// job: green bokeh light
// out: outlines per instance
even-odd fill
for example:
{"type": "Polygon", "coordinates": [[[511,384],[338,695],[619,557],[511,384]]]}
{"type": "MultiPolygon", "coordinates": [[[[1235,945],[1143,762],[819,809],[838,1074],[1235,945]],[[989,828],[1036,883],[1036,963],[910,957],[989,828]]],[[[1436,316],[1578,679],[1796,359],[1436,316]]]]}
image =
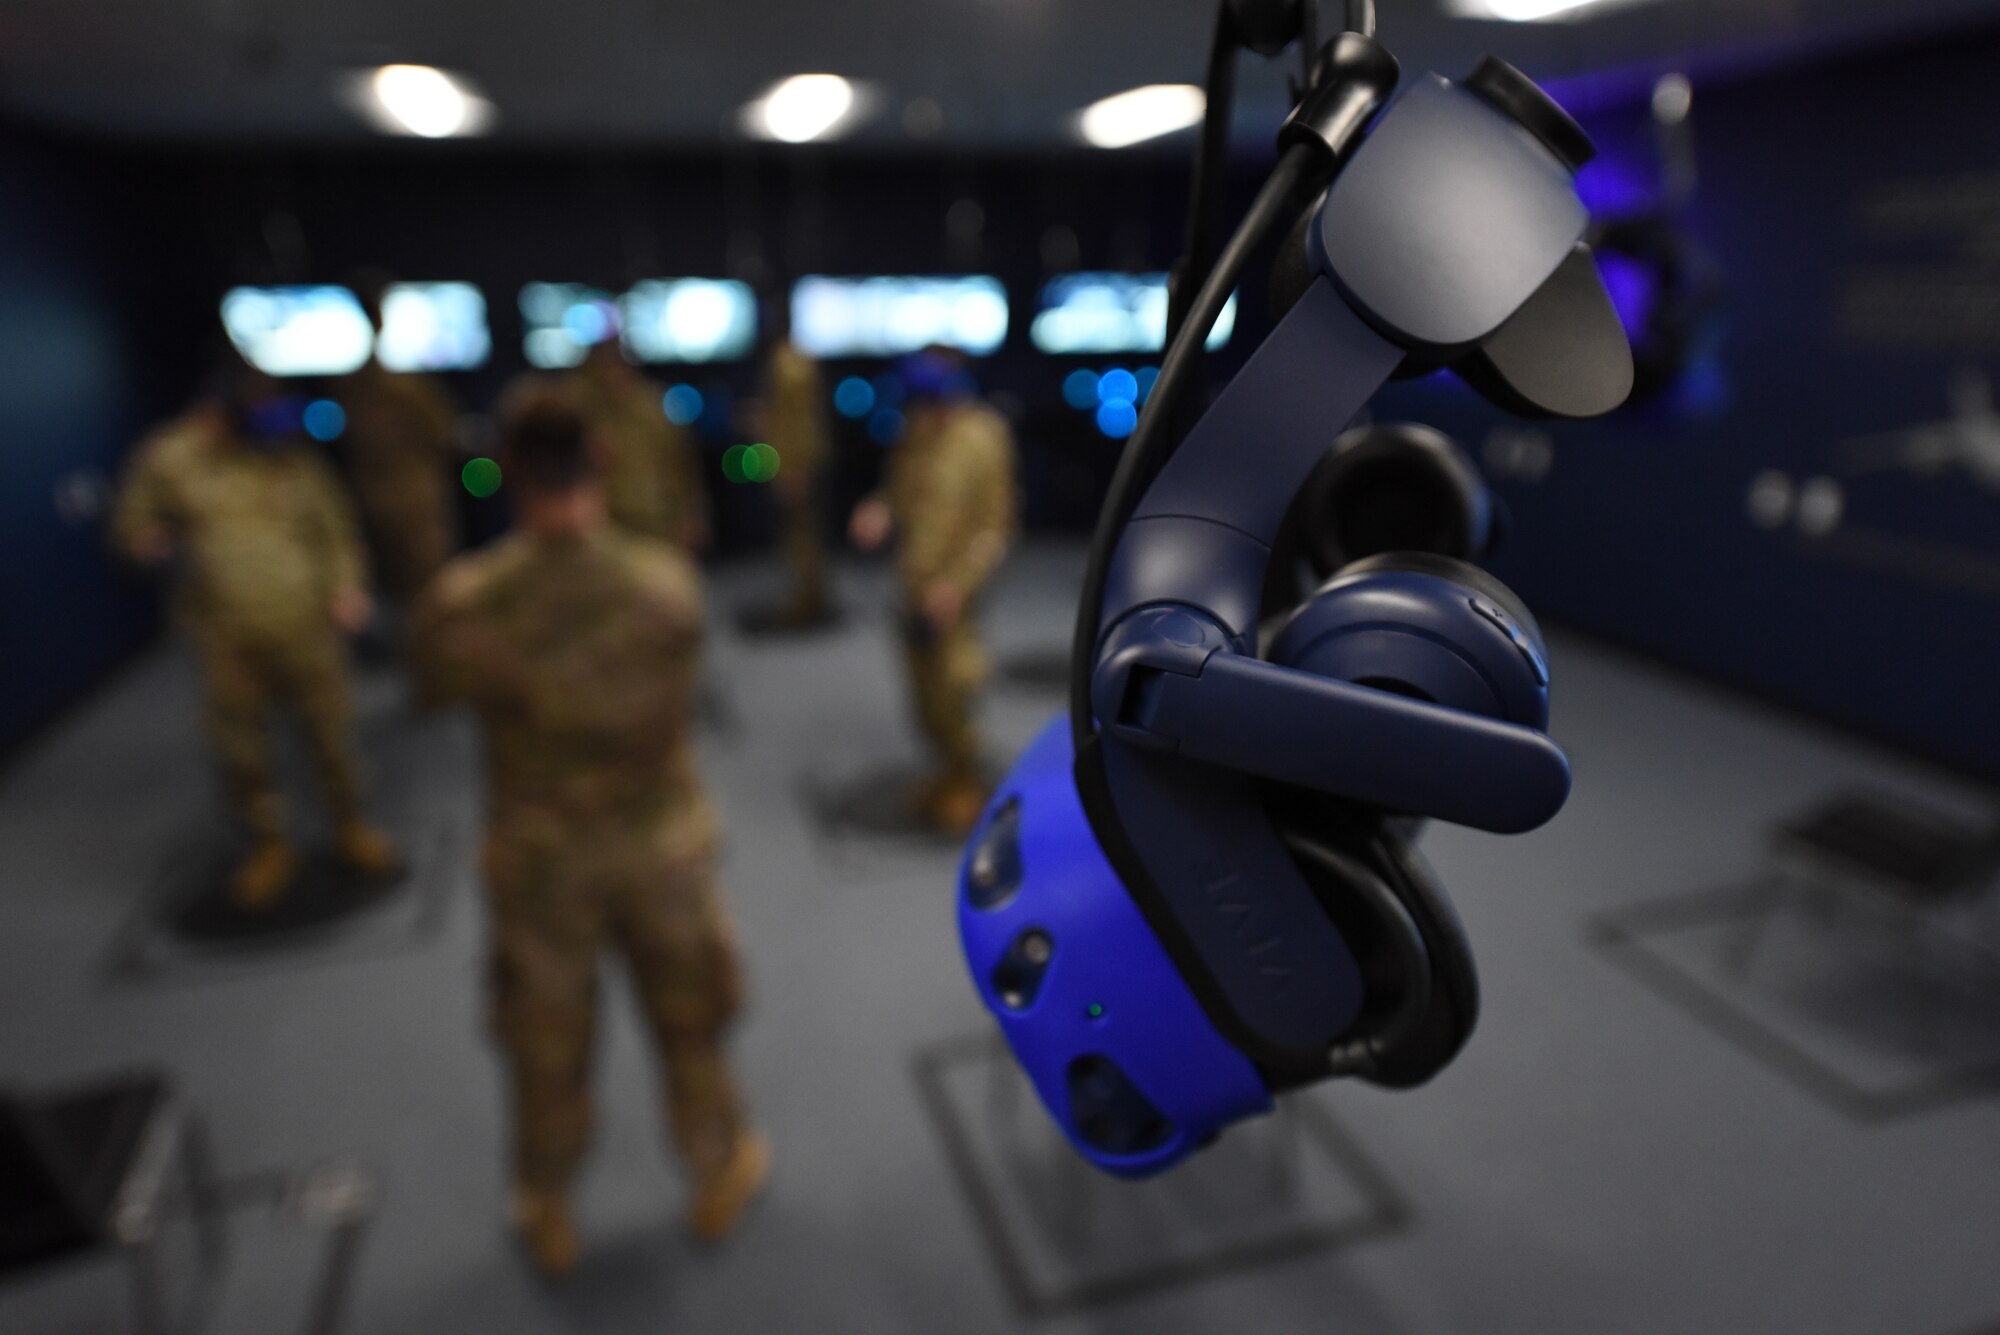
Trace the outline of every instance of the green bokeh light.
{"type": "Polygon", "coordinates": [[[1087,1013],[1090,1019],[1097,1019],[1103,1016],[1105,1009],[1103,1005],[1099,1003],[1090,1003],[1087,1007],[1087,1013]]]}
{"type": "Polygon", "coordinates": [[[461,478],[465,489],[474,497],[483,499],[492,496],[500,489],[502,482],[502,470],[497,462],[488,457],[477,457],[467,462],[462,469],[461,478]]]}
{"type": "Polygon", "coordinates": [[[777,476],[781,462],[779,452],[773,447],[765,443],[731,445],[724,453],[721,466],[725,478],[732,483],[766,483],[777,476]]]}

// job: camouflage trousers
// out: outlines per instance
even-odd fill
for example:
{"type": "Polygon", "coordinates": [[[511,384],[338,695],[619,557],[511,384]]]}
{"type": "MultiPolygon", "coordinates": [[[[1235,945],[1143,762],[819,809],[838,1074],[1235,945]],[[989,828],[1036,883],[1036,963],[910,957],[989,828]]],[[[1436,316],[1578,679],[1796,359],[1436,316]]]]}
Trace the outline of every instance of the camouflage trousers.
{"type": "Polygon", "coordinates": [[[514,822],[496,817],[483,858],[491,909],[491,1022],[507,1062],[511,1096],[513,1173],[519,1186],[560,1191],[571,1182],[587,1151],[592,1113],[590,1087],[603,955],[615,951],[627,967],[662,1067],[666,1117],[671,1143],[697,1183],[720,1170],[744,1125],[742,1102],[721,1042],[728,1023],[741,1006],[742,982],[733,931],[710,870],[710,859],[662,857],[644,836],[569,828],[557,839],[501,833],[514,822]]]}
{"type": "Polygon", "coordinates": [[[305,628],[288,637],[242,635],[207,626],[195,629],[204,682],[206,734],[221,768],[226,794],[236,813],[255,838],[275,838],[284,835],[283,803],[273,760],[272,715],[279,705],[289,705],[302,722],[314,757],[320,786],[337,822],[361,817],[361,785],[353,741],[350,678],[345,647],[331,625],[305,628]]]}
{"type": "Polygon", "coordinates": [[[977,696],[989,672],[989,657],[969,608],[950,630],[940,630],[916,612],[904,613],[903,650],[915,714],[920,728],[947,774],[969,776],[976,772],[982,748],[974,714],[977,696]]]}
{"type": "Polygon", "coordinates": [[[825,547],[821,532],[819,515],[811,489],[785,501],[783,551],[792,582],[789,605],[799,613],[816,615],[825,609],[827,600],[827,581],[825,547]]]}

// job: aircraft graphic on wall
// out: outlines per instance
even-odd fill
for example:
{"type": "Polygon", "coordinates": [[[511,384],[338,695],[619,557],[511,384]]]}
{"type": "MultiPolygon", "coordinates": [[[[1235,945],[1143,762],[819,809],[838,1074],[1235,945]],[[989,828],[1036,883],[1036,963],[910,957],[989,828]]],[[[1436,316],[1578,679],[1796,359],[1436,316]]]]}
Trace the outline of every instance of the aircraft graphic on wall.
{"type": "Polygon", "coordinates": [[[2000,495],[2000,408],[1996,408],[1992,381],[1981,368],[1961,367],[1953,376],[1946,392],[1952,415],[1947,419],[1851,439],[1837,447],[1841,473],[1851,476],[1900,470],[1927,477],[1962,468],[1974,484],[2000,495]]]}

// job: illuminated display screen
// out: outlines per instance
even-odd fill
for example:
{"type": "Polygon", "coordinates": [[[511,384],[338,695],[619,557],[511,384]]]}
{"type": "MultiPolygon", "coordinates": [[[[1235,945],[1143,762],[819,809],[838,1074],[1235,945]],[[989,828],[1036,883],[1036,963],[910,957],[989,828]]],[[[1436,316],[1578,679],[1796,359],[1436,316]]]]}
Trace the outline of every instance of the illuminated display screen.
{"type": "Polygon", "coordinates": [[[620,299],[624,346],[634,359],[645,362],[701,363],[741,358],[753,349],[757,331],[757,309],[750,286],[738,281],[689,278],[640,282],[620,299]]]}
{"type": "Polygon", "coordinates": [[[542,369],[561,369],[580,365],[590,347],[618,335],[620,317],[617,305],[611,295],[599,289],[573,283],[531,283],[523,288],[518,299],[524,322],[524,354],[529,364],[542,369]]]}
{"type": "Polygon", "coordinates": [[[382,296],[382,329],[376,341],[375,356],[387,370],[398,372],[468,370],[483,366],[492,352],[485,300],[477,286],[460,282],[392,283],[382,296]]]}
{"type": "MultiPolygon", "coordinates": [[[[1057,277],[1044,285],[1030,330],[1031,340],[1040,351],[1054,355],[1083,355],[1162,352],[1164,346],[1168,300],[1167,277],[1164,273],[1130,274],[1107,272],[1080,272],[1057,277]]],[[[1205,342],[1210,351],[1226,345],[1233,331],[1238,304],[1233,293],[1205,342]]]]}
{"type": "Polygon", "coordinates": [[[801,350],[814,357],[900,356],[934,344],[957,348],[971,355],[989,355],[1004,342],[1009,319],[1006,292],[998,279],[984,274],[958,277],[805,277],[794,286],[791,299],[792,340],[801,350]]]}
{"type": "Polygon", "coordinates": [[[253,367],[273,376],[341,375],[356,370],[370,358],[375,334],[356,296],[345,287],[329,286],[243,287],[228,290],[219,306],[224,329],[234,347],[253,367]]]}

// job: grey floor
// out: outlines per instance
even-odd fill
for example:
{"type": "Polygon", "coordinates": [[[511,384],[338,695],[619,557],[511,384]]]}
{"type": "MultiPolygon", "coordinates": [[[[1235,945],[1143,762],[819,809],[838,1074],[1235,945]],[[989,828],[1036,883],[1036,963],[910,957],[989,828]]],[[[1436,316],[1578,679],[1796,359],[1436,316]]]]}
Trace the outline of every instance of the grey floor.
{"type": "MultiPolygon", "coordinates": [[[[122,1066],[164,1064],[212,1125],[226,1173],[292,1169],[351,1152],[381,1174],[385,1194],[354,1279],[347,1330],[387,1333],[908,1331],[1857,1332],[1952,1335],[2000,1322],[2000,1094],[1974,1088],[1894,1116],[1860,1116],[1596,939],[1601,923],[1637,906],[1745,883],[1761,864],[1767,823],[1847,783],[1963,806],[1972,796],[1883,754],[1571,639],[1557,641],[1556,731],[1576,762],[1576,797],[1545,831],[1511,840],[1440,828],[1427,841],[1476,942],[1487,996],[1482,1028],[1462,1060],[1426,1090],[1397,1096],[1349,1085],[1310,1095],[1399,1201],[1395,1226],[1039,1318],[1016,1302],[914,1072],[921,1054],[977,1046],[987,1027],[962,974],[952,924],[951,849],[827,834],[808,816],[801,791],[914,759],[874,571],[849,571],[853,623],[826,639],[752,642],[718,629],[704,760],[733,832],[726,869],[757,996],[736,1043],[745,1081],[778,1155],[771,1193],[730,1246],[704,1254],[679,1230],[685,1190],[661,1147],[649,1060],[625,998],[613,995],[600,1063],[601,1135],[582,1200],[590,1252],[580,1275],[556,1288],[531,1279],[499,1226],[501,1121],[495,1061],[480,1036],[480,906],[464,837],[477,826],[473,747],[463,722],[409,722],[392,681],[370,683],[370,744],[403,824],[431,842],[421,890],[435,911],[387,915],[330,942],[250,960],[182,961],[139,975],[115,968],[168,864],[213,822],[213,799],[194,734],[191,665],[172,650],[144,660],[0,775],[0,1081],[49,1087],[122,1066]]],[[[296,1328],[317,1253],[283,1221],[242,1214],[215,1330],[264,1334],[296,1328]]],[[[0,1331],[119,1330],[126,1294],[114,1269],[96,1263],[0,1287],[0,1331]]],[[[1077,570],[1074,551],[1030,550],[1011,565],[991,616],[1002,657],[1058,647],[1077,570]]],[[[996,689],[988,716],[998,742],[1018,748],[1058,703],[1044,689],[996,689]]],[[[717,582],[718,611],[769,590],[772,572],[744,570],[717,582]]],[[[2000,949],[2000,912],[1946,923],[1953,938],[2000,949]]],[[[1912,1038],[1917,1056],[1857,1066],[1861,1083],[1947,1060],[1912,1038]]],[[[1754,983],[1721,976],[1722,1011],[1758,1012],[1754,983]]],[[[1799,1033],[1795,1043],[1840,1066],[1839,1033],[1799,1033]]],[[[1877,933],[1865,914],[1797,932],[1877,933]]],[[[1782,929],[1758,970],[1789,968],[1782,929]]],[[[1849,1012],[1877,1009],[1857,970],[1849,1012]]],[[[1317,1169],[1298,1191],[1346,1190],[1317,1169]]],[[[1970,1039],[2000,1031],[2000,1012],[1987,1012],[1970,1039]]]]}

